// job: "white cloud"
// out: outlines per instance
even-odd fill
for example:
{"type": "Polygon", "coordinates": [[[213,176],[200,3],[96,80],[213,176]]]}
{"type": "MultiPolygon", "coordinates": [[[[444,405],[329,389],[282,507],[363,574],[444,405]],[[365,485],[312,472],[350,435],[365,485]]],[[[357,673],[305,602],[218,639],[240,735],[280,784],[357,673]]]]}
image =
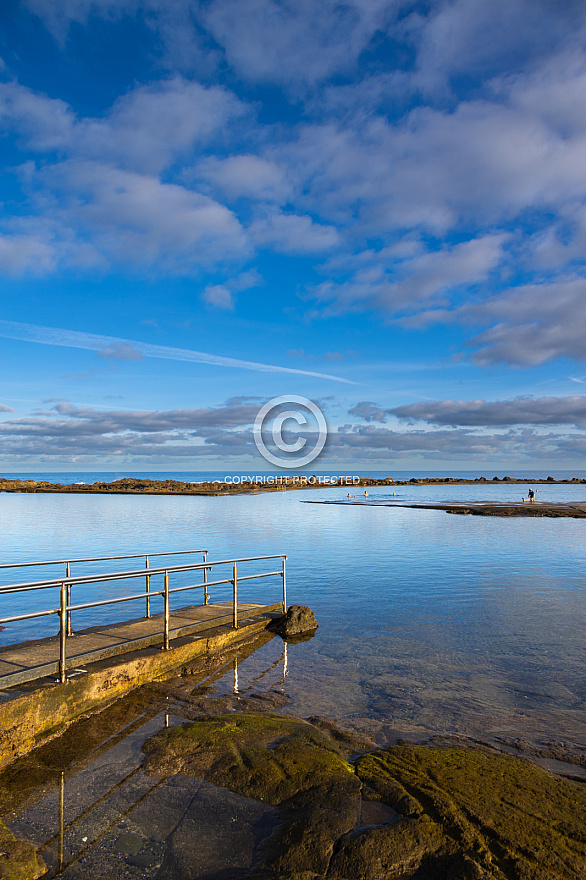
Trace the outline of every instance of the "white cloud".
{"type": "Polygon", "coordinates": [[[523,397],[510,400],[487,401],[483,400],[433,400],[401,406],[380,412],[392,414],[401,419],[418,420],[436,424],[454,426],[491,426],[536,425],[574,425],[583,427],[586,423],[586,396],[573,396],[571,397],[523,397]]]}
{"type": "Polygon", "coordinates": [[[39,152],[59,152],[74,156],[100,160],[105,163],[115,163],[136,171],[156,173],[181,156],[190,158],[194,147],[208,142],[230,122],[246,113],[246,106],[231,93],[218,86],[205,87],[177,76],[148,86],[139,86],[118,98],[105,118],[78,118],[64,101],[36,93],[14,82],[0,84],[0,124],[6,129],[14,129],[30,148],[39,152]]]}
{"type": "Polygon", "coordinates": [[[64,220],[74,219],[75,225],[89,232],[101,250],[120,262],[132,261],[143,266],[152,266],[166,271],[187,273],[226,257],[227,252],[234,258],[246,254],[248,247],[245,235],[237,219],[230,210],[206,196],[172,183],[164,183],[157,177],[122,170],[92,162],[81,162],[72,160],[45,170],[43,177],[53,192],[62,193],[64,220]]]}
{"type": "Polygon", "coordinates": [[[472,359],[482,365],[503,362],[515,365],[536,366],[552,359],[566,357],[582,361],[586,359],[586,278],[576,278],[541,284],[526,285],[510,289],[482,303],[472,306],[464,306],[460,311],[461,318],[485,325],[492,325],[469,342],[476,349],[472,359]]]}
{"type": "Polygon", "coordinates": [[[202,7],[201,20],[224,49],[228,62],[242,78],[258,82],[307,84],[351,69],[378,29],[382,29],[395,14],[400,4],[386,0],[349,0],[344,4],[329,0],[316,3],[311,0],[218,0],[202,7]]]}
{"type": "Polygon", "coordinates": [[[38,235],[14,234],[10,235],[0,235],[0,271],[10,274],[23,274],[42,275],[54,271],[58,262],[57,250],[51,242],[39,237],[38,235]]]}
{"type": "Polygon", "coordinates": [[[507,239],[506,234],[486,236],[435,251],[425,250],[420,242],[405,250],[406,258],[401,260],[402,253],[393,248],[380,252],[366,252],[340,262],[346,270],[354,262],[354,273],[349,281],[339,283],[325,282],[315,288],[312,292],[319,301],[328,303],[328,312],[370,308],[380,309],[394,315],[420,308],[431,299],[453,296],[458,288],[470,286],[486,280],[492,270],[497,267],[503,256],[503,246],[507,239]]]}
{"type": "Polygon", "coordinates": [[[212,306],[227,310],[234,310],[234,303],[231,291],[224,285],[208,285],[204,290],[202,297],[203,301],[212,306]]]}
{"type": "Polygon", "coordinates": [[[230,200],[238,199],[243,197],[266,202],[284,203],[292,193],[291,182],[285,180],[284,172],[277,164],[262,157],[248,154],[231,156],[225,159],[210,157],[202,161],[196,168],[196,176],[209,182],[230,200]]]}
{"type": "Polygon", "coordinates": [[[545,0],[451,0],[432,4],[429,15],[412,17],[408,22],[417,47],[417,78],[421,87],[432,93],[449,89],[453,78],[459,75],[488,78],[504,70],[513,71],[524,69],[535,58],[543,58],[574,40],[578,43],[584,22],[584,9],[582,4],[573,2],[551,3],[545,0]]]}
{"type": "MultiPolygon", "coordinates": [[[[209,0],[25,0],[62,41],[70,23],[137,14],[153,30],[173,73],[165,81],[134,87],[99,118],[79,118],[68,105],[10,82],[0,85],[0,120],[21,147],[44,154],[39,170],[30,163],[22,170],[27,212],[43,218],[43,227],[31,216],[1,227],[0,268],[12,273],[124,262],[134,268],[188,274],[222,265],[228,277],[259,248],[290,254],[331,256],[313,293],[327,314],[358,308],[384,310],[412,328],[432,320],[474,320],[478,326],[476,361],[538,364],[555,357],[583,357],[581,264],[586,248],[586,68],[584,3],[539,0],[437,0],[427,5],[380,0],[209,0]],[[176,74],[191,62],[193,70],[202,64],[210,71],[223,55],[224,82],[251,83],[288,88],[277,124],[257,123],[253,110],[226,87],[204,85],[176,74]],[[531,282],[463,310],[457,307],[471,289],[480,302],[515,263],[531,282]],[[388,39],[388,54],[374,51],[388,39]]],[[[203,293],[210,303],[230,308],[238,287],[221,277],[203,293]]]]}
{"type": "Polygon", "coordinates": [[[103,161],[113,161],[131,169],[147,172],[158,172],[178,158],[190,158],[195,145],[206,144],[233,119],[246,112],[245,106],[232,94],[217,86],[207,87],[176,77],[171,80],[137,88],[118,99],[105,120],[84,119],[77,124],[70,146],[73,152],[103,161]]]}
{"type": "Polygon", "coordinates": [[[251,240],[261,247],[271,247],[280,252],[291,254],[318,254],[331,249],[339,243],[340,239],[339,233],[333,226],[316,223],[308,216],[300,216],[295,214],[270,213],[254,221],[250,226],[248,230],[251,240]]]}
{"type": "MultiPolygon", "coordinates": [[[[248,398],[234,398],[216,407],[165,411],[102,410],[65,402],[58,402],[50,412],[5,420],[0,423],[0,451],[5,462],[29,456],[66,461],[69,456],[83,456],[87,461],[92,456],[125,456],[128,461],[138,460],[165,461],[221,456],[224,461],[256,456],[251,427],[262,402],[248,398]]],[[[540,433],[527,429],[485,433],[461,428],[457,430],[394,430],[373,424],[363,425],[346,425],[342,430],[330,432],[327,450],[328,457],[354,461],[379,459],[391,461],[433,456],[447,460],[468,460],[486,463],[487,459],[511,457],[524,462],[551,457],[561,452],[572,455],[583,455],[586,445],[583,433],[566,434],[540,433]]]]}

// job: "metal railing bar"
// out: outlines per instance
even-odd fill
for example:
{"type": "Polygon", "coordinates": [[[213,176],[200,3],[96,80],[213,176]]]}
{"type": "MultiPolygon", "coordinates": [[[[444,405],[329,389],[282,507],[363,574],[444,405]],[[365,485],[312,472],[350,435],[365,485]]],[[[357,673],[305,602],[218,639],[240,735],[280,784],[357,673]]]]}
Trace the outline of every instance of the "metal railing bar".
{"type": "Polygon", "coordinates": [[[75,558],[56,560],[26,562],[20,563],[8,563],[0,564],[0,569],[28,567],[35,566],[81,563],[86,562],[115,560],[139,558],[147,556],[152,557],[181,555],[195,553],[204,553],[209,551],[204,549],[198,549],[194,550],[169,551],[153,553],[147,552],[136,554],[95,557],[75,558]]]}
{"type": "MultiPolygon", "coordinates": [[[[110,599],[97,601],[97,602],[68,606],[68,610],[74,611],[78,610],[82,610],[94,607],[98,607],[111,604],[117,604],[123,602],[136,600],[144,598],[148,595],[145,593],[128,596],[120,597],[110,599]]],[[[150,597],[164,595],[163,591],[152,592],[151,590],[150,597]]]]}
{"type": "MultiPolygon", "coordinates": [[[[216,585],[231,584],[233,579],[229,578],[223,580],[213,581],[205,583],[169,589],[169,594],[187,591],[193,589],[199,589],[216,585]]],[[[274,572],[270,572],[248,576],[238,576],[238,580],[244,580],[253,579],[272,576],[276,575],[281,576],[281,571],[276,571],[274,572]]],[[[153,593],[152,595],[157,595],[153,593]]]]}
{"type": "MultiPolygon", "coordinates": [[[[60,578],[54,578],[40,581],[11,584],[6,585],[0,589],[0,593],[11,592],[54,586],[60,586],[64,583],[68,584],[97,583],[112,580],[121,580],[125,578],[144,577],[146,569],[128,571],[60,578]]],[[[155,569],[149,567],[148,572],[150,576],[158,574],[187,571],[193,571],[216,566],[244,562],[286,558],[285,554],[273,554],[275,555],[259,556],[234,559],[216,560],[179,566],[168,566],[155,569]]]]}
{"type": "Polygon", "coordinates": [[[274,571],[265,573],[250,575],[246,576],[238,575],[238,581],[241,581],[265,577],[274,576],[281,576],[282,572],[280,571],[274,571]]]}
{"type": "MultiPolygon", "coordinates": [[[[150,591],[146,593],[136,594],[88,603],[73,605],[66,605],[66,612],[82,610],[146,598],[147,596],[154,597],[166,595],[164,590],[156,591],[150,591]]],[[[9,617],[0,619],[0,624],[38,618],[60,613],[60,608],[51,610],[9,617]]],[[[238,581],[281,575],[281,571],[263,573],[238,577],[238,581]]],[[[197,584],[167,590],[169,594],[204,588],[206,584],[197,584]]],[[[233,577],[207,583],[207,587],[219,585],[233,584],[233,577]]]]}
{"type": "MultiPolygon", "coordinates": [[[[31,582],[30,586],[27,582],[19,585],[9,585],[6,589],[0,588],[0,595],[39,590],[44,589],[51,589],[56,587],[60,587],[63,580],[59,581],[52,581],[47,583],[43,582],[31,582]]],[[[67,578],[64,582],[68,583],[67,578]]]]}
{"type": "Polygon", "coordinates": [[[38,618],[40,617],[49,616],[53,614],[59,614],[61,609],[52,609],[46,611],[36,612],[25,615],[21,615],[8,617],[0,619],[0,624],[38,618]]]}

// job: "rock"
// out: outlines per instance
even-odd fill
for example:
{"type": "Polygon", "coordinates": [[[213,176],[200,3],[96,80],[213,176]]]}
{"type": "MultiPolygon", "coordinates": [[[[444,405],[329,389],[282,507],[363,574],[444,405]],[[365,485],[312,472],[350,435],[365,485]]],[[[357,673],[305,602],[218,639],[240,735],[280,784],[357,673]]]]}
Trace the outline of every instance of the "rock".
{"type": "Polygon", "coordinates": [[[312,716],[306,719],[307,721],[331,737],[334,741],[338,743],[347,751],[351,753],[356,753],[372,749],[376,744],[375,740],[370,736],[356,733],[339,728],[331,719],[323,716],[312,716]]]}
{"type": "Polygon", "coordinates": [[[268,629],[279,634],[284,638],[299,636],[314,632],[319,627],[314,614],[309,607],[305,606],[292,605],[288,609],[286,614],[279,618],[269,625],[268,629]]]}
{"type": "MultiPolygon", "coordinates": [[[[524,760],[485,749],[439,742],[426,746],[407,743],[364,754],[352,769],[343,756],[357,745],[329,719],[315,716],[311,724],[289,717],[266,713],[232,713],[161,731],[145,743],[147,772],[193,774],[243,797],[277,807],[272,815],[280,823],[268,839],[242,836],[242,855],[234,856],[231,880],[249,864],[253,880],[396,880],[405,876],[442,880],[582,880],[586,875],[586,787],[575,780],[560,779],[524,760]]],[[[204,851],[194,825],[209,820],[195,797],[192,810],[161,868],[160,880],[199,877],[194,866],[197,861],[211,869],[215,845],[204,851]]]]}
{"type": "Polygon", "coordinates": [[[360,786],[356,777],[351,774],[324,785],[316,786],[300,793],[281,805],[280,812],[282,823],[273,835],[261,848],[263,868],[279,872],[298,872],[311,871],[322,877],[327,872],[336,842],[356,825],[360,814],[360,786]]]}
{"type": "Polygon", "coordinates": [[[118,852],[134,856],[139,853],[142,848],[143,842],[141,835],[135,832],[125,832],[119,836],[115,843],[115,847],[118,852]]]}
{"type": "Polygon", "coordinates": [[[126,860],[126,863],[132,866],[146,868],[156,865],[160,860],[154,852],[150,849],[145,849],[134,855],[129,856],[126,860]]]}
{"type": "Polygon", "coordinates": [[[177,826],[169,837],[165,854],[160,869],[156,875],[156,880],[200,880],[204,878],[235,880],[248,874],[254,863],[259,842],[271,834],[277,824],[274,808],[203,782],[198,788],[177,826]]]}
{"type": "Polygon", "coordinates": [[[466,856],[459,856],[453,863],[448,872],[447,880],[482,880],[491,876],[476,862],[466,856]]]}
{"type": "Polygon", "coordinates": [[[17,840],[5,825],[0,821],[0,880],[35,880],[45,874],[46,867],[42,859],[37,854],[32,844],[22,840],[17,840]]]}
{"type": "Polygon", "coordinates": [[[162,730],[144,743],[143,748],[147,755],[145,766],[146,772],[161,775],[176,773],[198,776],[242,795],[276,805],[304,790],[336,780],[351,778],[356,789],[360,787],[351,767],[342,757],[336,745],[313,726],[300,720],[268,713],[231,714],[212,717],[162,730]]]}
{"type": "Polygon", "coordinates": [[[327,869],[336,840],[355,826],[359,816],[360,798],[360,781],[344,758],[334,741],[310,724],[284,716],[251,713],[246,715],[234,714],[218,716],[162,731],[145,742],[143,749],[147,754],[146,771],[157,775],[178,772],[202,777],[207,781],[249,798],[279,806],[280,826],[262,847],[262,869],[266,872],[312,872],[322,876],[327,869]]]}
{"type": "MultiPolygon", "coordinates": [[[[586,876],[586,791],[584,785],[574,781],[558,778],[522,759],[495,754],[476,748],[431,748],[422,746],[402,745],[371,753],[357,760],[357,771],[360,778],[377,792],[387,804],[417,820],[433,821],[443,834],[441,846],[422,855],[422,859],[448,860],[450,880],[479,880],[483,878],[530,878],[534,880],[577,880],[586,876]]],[[[346,851],[346,857],[365,860],[365,853],[370,850],[365,841],[361,850],[346,851]]],[[[373,862],[372,872],[346,876],[377,880],[376,866],[373,862]]],[[[411,849],[417,855],[420,843],[415,839],[411,849]]],[[[400,822],[387,830],[399,828],[400,822]]]]}
{"type": "Polygon", "coordinates": [[[350,878],[354,880],[385,880],[410,874],[417,870],[424,860],[443,848],[443,837],[441,828],[427,816],[411,819],[405,819],[398,823],[369,830],[343,841],[338,847],[330,865],[329,872],[331,877],[350,878]]]}

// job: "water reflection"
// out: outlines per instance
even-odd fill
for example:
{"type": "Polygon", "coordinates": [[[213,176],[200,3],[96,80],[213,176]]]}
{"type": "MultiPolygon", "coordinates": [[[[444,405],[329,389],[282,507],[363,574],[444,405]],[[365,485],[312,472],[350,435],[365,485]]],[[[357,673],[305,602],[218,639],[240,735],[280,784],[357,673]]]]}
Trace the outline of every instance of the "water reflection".
{"type": "Polygon", "coordinates": [[[238,669],[238,656],[233,659],[233,686],[232,691],[234,695],[246,694],[248,692],[252,692],[262,682],[266,675],[274,671],[277,667],[282,665],[282,674],[276,684],[270,685],[273,687],[284,684],[288,674],[288,647],[287,642],[283,641],[283,650],[281,656],[265,669],[261,674],[251,678],[249,685],[244,688],[239,688],[238,669]]]}
{"type": "MultiPolygon", "coordinates": [[[[213,847],[195,856],[199,869],[192,866],[190,876],[208,875],[210,869],[224,870],[232,858],[235,878],[251,864],[255,845],[274,823],[273,810],[194,778],[175,776],[148,777],[142,769],[143,759],[141,747],[147,737],[184,721],[180,706],[150,716],[148,708],[120,730],[107,737],[86,755],[83,737],[79,744],[79,752],[67,768],[52,773],[37,790],[23,792],[21,800],[4,819],[16,837],[30,841],[47,864],[47,877],[77,878],[95,876],[110,880],[124,876],[149,877],[160,871],[174,877],[177,864],[186,856],[186,827],[191,827],[194,821],[211,822],[215,827],[206,829],[207,835],[235,834],[232,850],[223,846],[213,853],[213,847]]],[[[288,673],[287,645],[277,638],[271,640],[273,654],[254,659],[256,645],[243,650],[210,675],[200,675],[196,691],[221,693],[222,687],[213,686],[232,674],[233,693],[238,696],[280,687],[288,673]]],[[[260,640],[261,651],[267,646],[265,637],[260,640]]],[[[60,753],[57,742],[52,755],[60,753]]]]}
{"type": "MultiPolygon", "coordinates": [[[[582,520],[510,519],[451,516],[443,512],[374,506],[301,504],[302,499],[333,499],[344,492],[328,489],[223,498],[127,496],[4,495],[0,515],[5,560],[53,558],[181,547],[177,536],[185,535],[185,546],[208,546],[216,558],[287,552],[289,602],[311,606],[321,627],[311,642],[288,647],[296,662],[286,681],[293,711],[301,715],[326,714],[339,720],[366,720],[407,733],[460,732],[482,735],[493,730],[586,738],[584,720],[586,647],[582,634],[586,626],[583,573],[586,565],[586,522],[582,520]]],[[[409,500],[519,500],[527,485],[485,485],[401,487],[396,491],[409,500]]],[[[541,485],[538,497],[553,501],[585,501],[586,485],[541,485]]],[[[369,501],[385,498],[389,490],[369,488],[369,501]]],[[[231,666],[225,689],[233,693],[234,671],[231,666]]],[[[241,693],[244,681],[238,668],[238,688],[241,693]]]]}

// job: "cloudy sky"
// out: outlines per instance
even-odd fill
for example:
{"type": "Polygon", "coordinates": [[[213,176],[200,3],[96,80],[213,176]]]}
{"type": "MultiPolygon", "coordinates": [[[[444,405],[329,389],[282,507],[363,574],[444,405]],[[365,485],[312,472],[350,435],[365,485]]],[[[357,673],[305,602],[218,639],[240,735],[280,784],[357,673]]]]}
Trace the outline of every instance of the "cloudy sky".
{"type": "Polygon", "coordinates": [[[387,469],[582,468],[586,447],[586,6],[579,0],[157,0],[4,0],[0,8],[1,217],[0,222],[0,469],[5,470],[270,470],[254,446],[252,426],[260,406],[277,395],[302,395],[320,404],[331,430],[317,469],[387,469]]]}

